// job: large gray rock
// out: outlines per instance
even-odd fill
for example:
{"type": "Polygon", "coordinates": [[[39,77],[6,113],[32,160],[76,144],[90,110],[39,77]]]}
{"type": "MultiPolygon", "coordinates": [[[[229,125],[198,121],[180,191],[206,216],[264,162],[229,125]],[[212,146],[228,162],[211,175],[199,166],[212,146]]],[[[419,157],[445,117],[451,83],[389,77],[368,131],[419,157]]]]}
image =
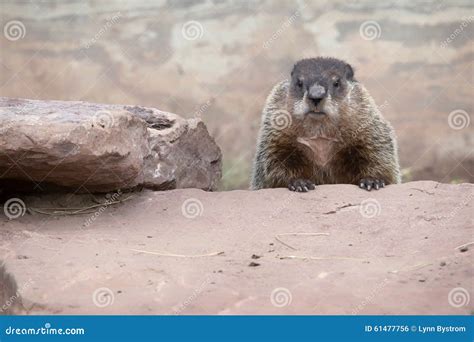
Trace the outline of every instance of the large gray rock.
{"type": "Polygon", "coordinates": [[[215,189],[221,175],[221,151],[209,135],[205,126],[199,119],[185,119],[179,116],[152,108],[133,106],[96,104],[84,102],[27,100],[23,99],[0,98],[0,179],[3,185],[24,186],[28,189],[43,190],[62,188],[79,192],[107,192],[112,190],[133,188],[140,185],[157,190],[192,187],[208,190],[215,189]]]}

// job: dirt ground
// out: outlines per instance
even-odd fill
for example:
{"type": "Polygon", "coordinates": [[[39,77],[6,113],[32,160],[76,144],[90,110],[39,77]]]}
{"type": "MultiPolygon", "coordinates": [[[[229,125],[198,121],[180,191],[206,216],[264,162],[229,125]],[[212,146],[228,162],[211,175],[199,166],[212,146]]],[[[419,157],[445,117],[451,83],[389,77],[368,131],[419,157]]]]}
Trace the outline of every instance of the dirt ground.
{"type": "Polygon", "coordinates": [[[474,186],[470,184],[451,185],[424,181],[391,186],[376,192],[367,192],[350,185],[319,186],[314,192],[299,194],[282,189],[255,191],[204,192],[192,189],[161,192],[143,191],[122,203],[95,207],[93,213],[62,216],[38,214],[46,207],[78,205],[85,197],[45,198],[24,198],[29,210],[23,216],[15,219],[0,216],[0,255],[15,278],[31,314],[471,314],[474,308],[473,263],[473,208],[474,186]],[[293,236],[286,233],[306,233],[293,236]]]}

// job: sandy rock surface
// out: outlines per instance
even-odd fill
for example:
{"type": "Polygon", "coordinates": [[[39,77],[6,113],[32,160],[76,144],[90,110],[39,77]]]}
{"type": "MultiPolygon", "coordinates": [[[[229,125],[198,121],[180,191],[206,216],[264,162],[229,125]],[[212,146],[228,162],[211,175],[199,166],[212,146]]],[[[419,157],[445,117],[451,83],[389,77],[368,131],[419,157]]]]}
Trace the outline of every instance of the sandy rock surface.
{"type": "Polygon", "coordinates": [[[300,194],[281,189],[254,191],[208,192],[192,189],[161,192],[143,191],[122,203],[92,208],[95,213],[61,216],[39,214],[34,208],[77,205],[85,200],[77,196],[61,199],[50,197],[23,199],[29,209],[17,218],[0,217],[0,257],[17,280],[19,289],[33,314],[426,314],[470,314],[474,308],[472,245],[458,247],[473,241],[473,208],[474,186],[470,184],[451,185],[425,181],[390,186],[379,191],[365,192],[352,185],[324,185],[309,193],[300,194]]]}

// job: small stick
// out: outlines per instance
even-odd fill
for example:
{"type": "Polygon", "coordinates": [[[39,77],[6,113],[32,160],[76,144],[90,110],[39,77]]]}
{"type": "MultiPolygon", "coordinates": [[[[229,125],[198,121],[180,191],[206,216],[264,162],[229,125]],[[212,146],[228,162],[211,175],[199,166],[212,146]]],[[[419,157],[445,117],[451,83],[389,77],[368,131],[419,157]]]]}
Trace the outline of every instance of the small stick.
{"type": "Polygon", "coordinates": [[[457,247],[455,247],[455,250],[461,249],[462,248],[467,247],[474,244],[474,240],[473,242],[466,243],[457,247]]]}
{"type": "Polygon", "coordinates": [[[276,240],[285,246],[293,250],[296,250],[296,248],[295,248],[281,240],[277,234],[275,237],[276,240]]]}
{"type": "Polygon", "coordinates": [[[285,236],[328,236],[331,234],[327,233],[281,233],[283,234],[279,234],[275,235],[275,239],[282,244],[287,247],[293,250],[297,250],[297,249],[283,241],[280,237],[285,236]]]}
{"type": "Polygon", "coordinates": [[[103,203],[90,206],[90,207],[83,208],[73,212],[75,214],[80,212],[98,207],[107,206],[115,204],[124,202],[134,197],[135,196],[131,195],[126,198],[119,200],[108,202],[107,201],[103,203]]]}
{"type": "Polygon", "coordinates": [[[119,200],[97,204],[88,207],[78,208],[39,208],[29,207],[28,209],[35,212],[42,214],[49,215],[75,215],[82,214],[93,213],[92,209],[99,207],[107,206],[124,202],[134,197],[135,196],[131,195],[126,198],[119,200]],[[53,213],[49,212],[46,210],[55,210],[53,213]],[[59,211],[56,209],[61,209],[59,211]]]}
{"type": "Polygon", "coordinates": [[[35,208],[28,208],[29,211],[45,215],[58,216],[78,215],[83,214],[92,213],[95,211],[85,211],[77,213],[68,211],[52,211],[54,212],[43,211],[39,209],[35,208]]]}
{"type": "Polygon", "coordinates": [[[31,208],[31,207],[27,209],[30,210],[32,212],[38,213],[46,215],[58,216],[77,215],[92,213],[94,213],[94,211],[92,210],[79,212],[63,211],[57,211],[57,210],[52,212],[44,211],[37,208],[31,208]]]}
{"type": "Polygon", "coordinates": [[[432,265],[432,263],[424,263],[415,265],[399,270],[388,271],[391,273],[395,273],[408,271],[412,271],[420,269],[430,265],[432,265]]]}
{"type": "Polygon", "coordinates": [[[283,256],[278,258],[283,259],[293,259],[312,260],[344,260],[363,261],[367,259],[364,259],[360,258],[344,257],[327,257],[309,256],[283,256]]]}
{"type": "Polygon", "coordinates": [[[149,254],[161,256],[173,257],[190,258],[206,257],[211,256],[215,256],[222,255],[225,253],[223,252],[215,252],[207,254],[195,255],[186,255],[176,254],[164,252],[154,252],[142,250],[133,249],[129,249],[132,251],[149,254]]]}

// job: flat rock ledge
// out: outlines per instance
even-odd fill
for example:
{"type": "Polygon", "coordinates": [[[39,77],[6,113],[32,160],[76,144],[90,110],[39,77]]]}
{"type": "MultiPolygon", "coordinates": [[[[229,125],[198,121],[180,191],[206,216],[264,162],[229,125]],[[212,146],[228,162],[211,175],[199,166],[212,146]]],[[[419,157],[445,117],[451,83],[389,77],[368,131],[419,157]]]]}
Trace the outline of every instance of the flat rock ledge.
{"type": "Polygon", "coordinates": [[[200,119],[185,119],[177,115],[152,108],[137,106],[99,104],[74,101],[43,101],[0,97],[0,186],[36,191],[64,189],[75,192],[107,192],[119,189],[128,189],[140,186],[155,190],[163,190],[181,188],[215,189],[221,177],[221,152],[200,119]]]}
{"type": "MultiPolygon", "coordinates": [[[[472,184],[453,185],[424,181],[389,186],[378,191],[366,192],[353,185],[324,185],[309,193],[293,193],[285,189],[271,189],[254,191],[205,192],[194,188],[157,192],[146,190],[123,203],[95,208],[96,213],[59,216],[26,213],[16,218],[0,216],[0,258],[17,281],[19,291],[30,314],[462,314],[472,314],[474,309],[473,256],[473,208],[474,188],[472,184]]],[[[53,207],[73,205],[49,195],[36,198],[22,198],[28,207],[53,207]]]]}

